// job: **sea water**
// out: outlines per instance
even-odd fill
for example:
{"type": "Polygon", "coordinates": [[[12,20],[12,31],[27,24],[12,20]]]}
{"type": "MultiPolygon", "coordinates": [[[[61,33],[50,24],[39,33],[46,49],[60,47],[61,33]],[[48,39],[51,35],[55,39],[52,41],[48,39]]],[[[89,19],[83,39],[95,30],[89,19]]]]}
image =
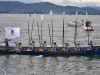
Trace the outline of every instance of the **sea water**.
{"type": "MultiPolygon", "coordinates": [[[[52,25],[51,18],[53,22],[53,38],[54,42],[58,42],[57,43],[60,48],[62,45],[63,27],[63,18],[64,20],[65,32],[64,37],[64,41],[69,43],[70,46],[74,46],[73,41],[74,41],[75,27],[68,27],[67,24],[69,22],[77,19],[77,21],[79,21],[83,19],[88,19],[92,21],[92,25],[94,26],[94,31],[90,31],[89,34],[89,40],[92,40],[95,47],[100,45],[100,28],[99,22],[100,24],[100,16],[98,15],[87,15],[89,16],[81,15],[64,15],[64,18],[63,15],[55,15],[51,16],[47,14],[43,14],[43,18],[42,23],[41,21],[41,16],[42,14],[31,14],[31,17],[30,14],[0,14],[0,23],[1,29],[0,36],[0,42],[2,42],[5,38],[4,39],[5,32],[4,27],[20,27],[21,30],[19,38],[12,39],[9,43],[10,46],[15,46],[15,43],[13,42],[22,42],[23,47],[24,46],[28,46],[29,39],[28,32],[28,21],[29,23],[30,34],[31,36],[32,26],[33,23],[33,28],[32,37],[35,42],[35,46],[38,47],[39,45],[39,40],[37,23],[38,21],[39,29],[39,33],[41,36],[41,24],[42,24],[42,41],[47,41],[47,46],[50,46],[50,40],[48,24],[49,24],[50,28],[50,35],[52,35],[52,25]]],[[[54,57],[50,56],[46,57],[42,56],[21,55],[0,55],[0,75],[39,75],[99,75],[100,73],[100,60],[99,56],[92,56],[94,57],[88,56],[56,56],[54,57]]],[[[77,27],[77,41],[80,41],[82,47],[83,46],[87,46],[88,42],[88,32],[85,31],[83,27],[77,27]]],[[[1,47],[2,46],[6,45],[4,43],[0,43],[1,47]]]]}

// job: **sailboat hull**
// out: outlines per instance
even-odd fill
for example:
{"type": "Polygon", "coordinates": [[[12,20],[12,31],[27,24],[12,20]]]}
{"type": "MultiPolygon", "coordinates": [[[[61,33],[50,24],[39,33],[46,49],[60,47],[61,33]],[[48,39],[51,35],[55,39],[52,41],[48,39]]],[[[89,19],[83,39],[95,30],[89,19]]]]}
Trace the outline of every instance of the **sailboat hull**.
{"type": "MultiPolygon", "coordinates": [[[[67,25],[73,27],[75,27],[75,22],[68,22],[67,25]]],[[[81,23],[77,23],[77,27],[81,27],[83,25],[81,23]]]]}

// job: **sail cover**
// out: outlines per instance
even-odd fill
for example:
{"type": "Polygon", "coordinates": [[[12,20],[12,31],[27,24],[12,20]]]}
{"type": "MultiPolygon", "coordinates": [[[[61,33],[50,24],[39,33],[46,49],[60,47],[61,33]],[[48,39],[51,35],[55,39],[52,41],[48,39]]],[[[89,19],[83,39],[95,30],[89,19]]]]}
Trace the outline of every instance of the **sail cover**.
{"type": "Polygon", "coordinates": [[[15,38],[20,37],[20,28],[16,27],[5,27],[5,38],[15,38]]]}

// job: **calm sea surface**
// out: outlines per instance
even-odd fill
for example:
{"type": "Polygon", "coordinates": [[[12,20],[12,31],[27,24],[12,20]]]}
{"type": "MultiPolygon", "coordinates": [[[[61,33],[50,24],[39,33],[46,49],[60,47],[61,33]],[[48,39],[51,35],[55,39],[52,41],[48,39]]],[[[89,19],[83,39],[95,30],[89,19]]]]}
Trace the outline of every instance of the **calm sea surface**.
{"type": "MultiPolygon", "coordinates": [[[[78,56],[60,57],[61,56],[52,57],[34,56],[26,55],[28,56],[22,55],[1,55],[0,58],[0,75],[5,75],[4,72],[5,70],[6,74],[7,75],[100,75],[100,61],[99,57],[94,57],[78,56]]],[[[28,21],[29,23],[30,35],[31,33],[33,20],[34,20],[33,31],[32,33],[33,39],[35,42],[35,46],[39,46],[39,41],[38,32],[37,21],[39,25],[39,30],[41,30],[41,14],[33,14],[32,13],[31,18],[29,14],[0,14],[0,30],[1,28],[0,37],[0,42],[2,42],[4,39],[4,33],[5,35],[4,27],[20,27],[21,29],[21,36],[18,38],[13,39],[9,42],[10,46],[15,46],[14,42],[22,42],[23,46],[28,46],[29,39],[28,34],[28,21]]],[[[89,16],[81,15],[76,16],[74,15],[66,15],[64,16],[65,24],[65,42],[69,42],[70,46],[74,46],[73,41],[74,41],[73,37],[74,39],[75,28],[73,27],[69,27],[68,28],[67,23],[76,19],[79,21],[83,19],[87,19],[87,18],[92,21],[92,23],[94,26],[95,30],[90,32],[89,33],[90,40],[92,40],[95,46],[99,46],[100,44],[100,23],[100,15],[87,15],[89,16]]],[[[63,28],[62,30],[63,20],[63,15],[55,15],[51,16],[46,14],[44,15],[43,16],[42,30],[43,41],[47,41],[47,46],[50,46],[50,39],[49,35],[48,24],[50,25],[50,30],[51,28],[51,19],[53,20],[54,38],[53,38],[56,43],[57,41],[58,46],[62,46],[62,34],[63,28]]],[[[88,35],[86,31],[85,31],[83,27],[78,27],[77,32],[77,41],[81,41],[81,46],[87,46],[88,39],[87,36],[88,35]]],[[[0,45],[4,46],[6,44],[2,43],[0,43],[0,45]]]]}

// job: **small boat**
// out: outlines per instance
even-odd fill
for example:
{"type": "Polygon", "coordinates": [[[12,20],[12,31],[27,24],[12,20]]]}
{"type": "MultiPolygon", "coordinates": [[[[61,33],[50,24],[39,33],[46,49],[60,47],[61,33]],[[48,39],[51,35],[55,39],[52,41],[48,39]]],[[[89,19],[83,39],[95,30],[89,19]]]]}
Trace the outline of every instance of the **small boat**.
{"type": "Polygon", "coordinates": [[[89,20],[86,20],[86,22],[84,26],[83,26],[86,31],[94,31],[94,26],[90,23],[93,23],[89,20]]]}
{"type": "MultiPolygon", "coordinates": [[[[75,27],[76,25],[75,26],[76,22],[77,21],[70,21],[72,22],[68,22],[67,25],[73,27],[75,27]]],[[[77,22],[77,28],[78,27],[80,27],[84,25],[82,22],[77,22]]]]}
{"type": "Polygon", "coordinates": [[[94,27],[88,27],[84,26],[85,31],[94,31],[94,27]]]}
{"type": "Polygon", "coordinates": [[[87,47],[83,47],[82,46],[81,51],[73,51],[73,47],[71,47],[69,51],[62,51],[62,47],[59,47],[57,51],[51,51],[53,52],[49,51],[50,46],[49,48],[48,46],[46,51],[40,51],[36,50],[40,47],[36,47],[35,50],[36,51],[26,51],[27,47],[23,47],[23,51],[15,51],[11,46],[9,50],[4,50],[4,47],[0,48],[0,54],[3,55],[7,54],[5,55],[9,54],[13,54],[26,55],[42,55],[46,56],[51,55],[100,55],[100,46],[94,46],[94,49],[90,50],[86,50],[87,47]]]}

